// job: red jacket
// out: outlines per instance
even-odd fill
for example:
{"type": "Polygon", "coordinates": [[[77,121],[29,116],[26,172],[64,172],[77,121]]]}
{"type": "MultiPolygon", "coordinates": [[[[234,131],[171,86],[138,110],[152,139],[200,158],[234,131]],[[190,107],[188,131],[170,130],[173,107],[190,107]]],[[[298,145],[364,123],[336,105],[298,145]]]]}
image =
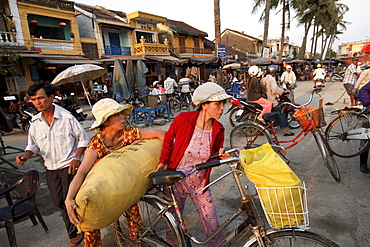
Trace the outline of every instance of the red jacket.
{"type": "MultiPolygon", "coordinates": [[[[175,170],[184,154],[189,144],[195,128],[196,126],[196,121],[199,115],[199,111],[194,111],[190,112],[183,112],[178,115],[170,126],[168,130],[165,135],[162,151],[160,159],[160,162],[164,164],[168,164],[168,170],[175,170]]],[[[224,137],[224,128],[222,124],[215,120],[214,119],[212,129],[211,155],[218,153],[220,148],[223,147],[224,137]]],[[[206,178],[206,185],[209,181],[210,169],[208,168],[206,178]]]]}

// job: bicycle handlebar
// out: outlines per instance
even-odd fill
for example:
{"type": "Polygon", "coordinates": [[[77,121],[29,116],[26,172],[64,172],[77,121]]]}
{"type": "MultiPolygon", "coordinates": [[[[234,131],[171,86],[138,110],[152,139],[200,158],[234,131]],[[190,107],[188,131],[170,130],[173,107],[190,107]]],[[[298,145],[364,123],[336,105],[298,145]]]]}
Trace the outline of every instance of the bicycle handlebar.
{"type": "Polygon", "coordinates": [[[321,88],[316,88],[312,90],[309,100],[307,103],[299,105],[298,106],[293,104],[289,102],[285,102],[281,104],[286,105],[288,105],[294,108],[299,109],[310,104],[311,103],[313,98],[313,94],[315,93],[319,94],[319,92],[323,89],[321,88]]]}
{"type": "Polygon", "coordinates": [[[239,158],[237,157],[230,157],[232,158],[221,159],[223,160],[218,160],[202,163],[195,165],[197,171],[202,170],[210,168],[219,166],[226,163],[238,162],[239,160],[239,158]]]}

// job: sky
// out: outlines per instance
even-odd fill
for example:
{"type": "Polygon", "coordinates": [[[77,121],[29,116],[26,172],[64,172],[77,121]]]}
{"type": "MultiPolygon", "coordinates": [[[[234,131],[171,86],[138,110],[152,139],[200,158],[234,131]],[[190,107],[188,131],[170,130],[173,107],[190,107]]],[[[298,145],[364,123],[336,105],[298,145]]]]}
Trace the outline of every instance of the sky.
{"type": "MultiPolygon", "coordinates": [[[[208,33],[208,39],[213,40],[215,35],[214,26],[214,15],[213,0],[113,0],[108,1],[98,0],[77,0],[76,2],[94,6],[99,5],[112,10],[118,10],[126,13],[130,13],[136,11],[141,11],[165,17],[173,20],[182,21],[200,30],[208,33]]],[[[263,35],[263,22],[259,21],[260,16],[263,9],[259,9],[256,14],[251,14],[254,0],[220,0],[221,24],[221,32],[227,28],[241,32],[256,37],[263,35]]],[[[335,41],[333,48],[336,51],[339,44],[370,39],[370,30],[368,27],[370,19],[367,12],[370,8],[370,0],[340,0],[340,3],[344,3],[349,7],[349,11],[344,16],[344,21],[351,22],[347,25],[347,29],[343,34],[338,36],[340,39],[335,41]]],[[[281,12],[272,11],[270,16],[269,39],[280,38],[281,32],[281,12]]],[[[290,43],[300,46],[304,32],[303,26],[297,26],[297,21],[291,20],[291,29],[286,31],[286,34],[289,38],[290,43]]]]}

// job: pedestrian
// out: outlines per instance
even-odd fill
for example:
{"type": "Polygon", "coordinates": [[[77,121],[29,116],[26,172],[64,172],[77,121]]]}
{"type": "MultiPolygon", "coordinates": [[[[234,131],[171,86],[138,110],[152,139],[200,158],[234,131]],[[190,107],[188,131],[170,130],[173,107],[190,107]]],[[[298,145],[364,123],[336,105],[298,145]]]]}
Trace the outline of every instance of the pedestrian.
{"type": "Polygon", "coordinates": [[[171,95],[173,94],[175,90],[178,86],[175,80],[171,78],[169,73],[166,73],[166,77],[167,77],[165,81],[164,82],[164,88],[166,89],[166,93],[167,95],[171,95]]]}
{"type": "MultiPolygon", "coordinates": [[[[359,91],[359,96],[358,94],[359,99],[364,107],[367,107],[368,112],[370,112],[370,81],[369,81],[364,85],[363,85],[359,91]]],[[[369,149],[367,149],[367,150],[360,154],[360,171],[366,174],[369,174],[370,170],[369,172],[368,163],[369,149]]],[[[362,124],[366,125],[361,127],[369,128],[369,122],[367,121],[362,124]]],[[[361,143],[362,146],[365,143],[361,143]]],[[[362,71],[363,74],[366,70],[363,73],[362,71]]]]}
{"type": "Polygon", "coordinates": [[[54,205],[62,210],[62,214],[70,241],[70,246],[77,246],[83,239],[83,234],[77,234],[77,228],[69,221],[67,211],[64,205],[64,201],[66,197],[69,186],[81,163],[81,157],[88,143],[89,138],[81,124],[70,113],[52,105],[55,95],[53,87],[46,83],[42,82],[29,87],[28,92],[36,109],[40,112],[32,118],[28,136],[28,144],[24,155],[19,155],[14,159],[18,165],[22,165],[33,155],[39,153],[44,160],[44,164],[46,167],[46,177],[47,183],[54,205]]]}
{"type": "MultiPolygon", "coordinates": [[[[210,169],[199,171],[195,170],[195,165],[209,160],[211,155],[218,153],[223,153],[224,132],[225,130],[222,124],[216,120],[222,116],[226,99],[233,97],[226,94],[225,90],[216,83],[206,82],[200,86],[194,91],[192,99],[194,105],[198,107],[198,110],[189,112],[183,112],[178,115],[170,126],[168,131],[166,132],[159,164],[156,170],[173,170],[182,171],[187,177],[174,184],[173,189],[181,211],[183,213],[186,199],[189,195],[196,208],[205,231],[206,235],[209,236],[219,227],[216,211],[210,190],[202,191],[203,187],[209,183],[210,169]]],[[[209,246],[217,246],[223,239],[223,234],[219,233],[210,241],[209,246]]]]}
{"type": "Polygon", "coordinates": [[[285,105],[278,105],[278,103],[276,99],[276,96],[281,95],[284,93],[290,93],[290,91],[278,87],[275,79],[275,75],[277,70],[277,66],[275,65],[268,65],[266,73],[268,74],[260,81],[266,86],[267,90],[267,99],[272,102],[272,111],[274,112],[278,112],[280,113],[277,117],[278,122],[280,127],[282,130],[284,136],[292,136],[295,134],[288,130],[288,125],[287,120],[283,112],[283,106],[285,105]]]}
{"type": "Polygon", "coordinates": [[[358,60],[358,58],[354,58],[353,57],[352,62],[347,68],[345,71],[343,82],[343,85],[346,90],[346,91],[350,98],[350,102],[351,106],[356,106],[357,104],[357,100],[355,99],[356,91],[352,90],[356,87],[355,86],[357,79],[358,74],[357,72],[357,68],[356,64],[358,60]]]}
{"type": "Polygon", "coordinates": [[[362,71],[358,79],[352,92],[352,93],[356,93],[356,89],[357,91],[357,92],[366,84],[369,82],[370,82],[370,63],[369,61],[365,68],[366,69],[362,71]]]}
{"type": "MultiPolygon", "coordinates": [[[[125,117],[129,115],[133,108],[130,104],[121,105],[112,99],[106,98],[98,101],[92,108],[92,114],[96,120],[91,126],[90,130],[98,130],[97,134],[92,137],[85,152],[84,158],[78,171],[69,188],[65,203],[69,218],[72,223],[76,225],[81,223],[80,219],[77,218],[75,211],[77,207],[75,200],[75,197],[79,190],[83,182],[93,165],[105,156],[112,152],[130,144],[139,139],[147,139],[158,138],[163,141],[164,135],[163,131],[151,129],[141,129],[133,127],[129,127],[125,125],[125,117]]],[[[84,247],[97,247],[102,246],[100,231],[100,229],[89,231],[84,232],[84,247]]],[[[136,204],[130,208],[130,213],[134,214],[136,218],[141,218],[136,204]]],[[[136,229],[135,229],[129,234],[135,234],[136,229]]]]}

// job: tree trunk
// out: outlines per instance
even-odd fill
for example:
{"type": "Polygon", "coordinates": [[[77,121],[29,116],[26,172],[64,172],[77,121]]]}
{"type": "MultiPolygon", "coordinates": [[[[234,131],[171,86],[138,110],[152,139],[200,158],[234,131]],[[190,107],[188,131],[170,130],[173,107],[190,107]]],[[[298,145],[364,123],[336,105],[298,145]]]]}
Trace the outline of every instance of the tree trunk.
{"type": "Polygon", "coordinates": [[[304,23],[305,29],[304,37],[303,38],[301,47],[299,52],[298,59],[304,59],[305,57],[306,48],[307,40],[308,33],[312,22],[312,18],[308,23],[306,21],[305,25],[304,23]]]}
{"type": "MultiPolygon", "coordinates": [[[[268,32],[269,24],[269,16],[270,6],[271,8],[270,0],[265,0],[265,10],[264,27],[264,31],[263,40],[262,49],[266,47],[267,47],[268,32]]],[[[262,51],[263,53],[263,50],[262,51]]]]}
{"type": "Polygon", "coordinates": [[[317,25],[316,36],[315,35],[314,51],[313,55],[316,60],[317,43],[319,36],[319,25],[317,25]]]}
{"type": "Polygon", "coordinates": [[[316,23],[316,19],[315,17],[314,22],[313,32],[311,40],[311,45],[310,58],[313,59],[314,49],[313,51],[314,47],[314,45],[316,30],[316,26],[317,28],[316,23]]]}
{"type": "Polygon", "coordinates": [[[279,60],[282,60],[283,51],[284,47],[285,39],[285,17],[286,11],[285,0],[283,0],[282,3],[283,8],[282,15],[282,25],[281,38],[280,45],[279,56],[279,60]]]}

